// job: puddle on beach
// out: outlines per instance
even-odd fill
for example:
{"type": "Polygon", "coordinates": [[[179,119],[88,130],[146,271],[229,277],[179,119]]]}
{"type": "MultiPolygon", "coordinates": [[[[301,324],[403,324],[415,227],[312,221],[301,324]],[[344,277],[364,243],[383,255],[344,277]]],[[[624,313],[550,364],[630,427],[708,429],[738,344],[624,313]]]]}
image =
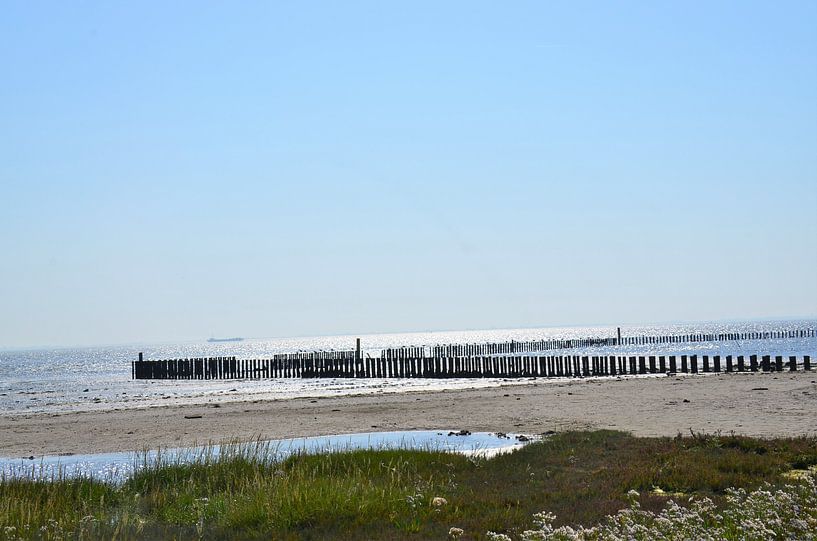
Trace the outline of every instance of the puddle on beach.
{"type": "Polygon", "coordinates": [[[215,458],[223,451],[240,453],[241,449],[258,449],[279,460],[298,453],[322,453],[362,449],[404,449],[437,450],[489,457],[520,448],[533,438],[516,434],[477,432],[473,433],[448,430],[435,431],[411,431],[377,432],[259,441],[242,444],[233,444],[143,452],[124,452],[28,458],[0,458],[0,478],[23,478],[46,479],[84,477],[117,482],[123,481],[146,463],[153,464],[158,458],[164,463],[191,463],[204,457],[215,458]]]}

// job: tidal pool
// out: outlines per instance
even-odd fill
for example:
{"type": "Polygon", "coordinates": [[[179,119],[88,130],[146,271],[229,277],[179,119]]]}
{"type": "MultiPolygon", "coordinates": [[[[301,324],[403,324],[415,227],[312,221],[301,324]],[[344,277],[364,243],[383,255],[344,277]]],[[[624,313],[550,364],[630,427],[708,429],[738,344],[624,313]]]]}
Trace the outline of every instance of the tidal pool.
{"type": "Polygon", "coordinates": [[[437,430],[433,431],[410,431],[374,432],[273,440],[261,440],[242,443],[226,443],[186,448],[152,450],[143,452],[124,452],[26,458],[0,458],[0,478],[26,478],[51,480],[62,478],[89,477],[99,480],[121,482],[142,467],[153,465],[158,462],[170,464],[212,460],[225,453],[255,456],[262,452],[265,457],[280,460],[298,453],[316,454],[361,449],[406,449],[435,450],[490,457],[500,453],[513,451],[534,438],[524,435],[453,430],[437,430]]]}

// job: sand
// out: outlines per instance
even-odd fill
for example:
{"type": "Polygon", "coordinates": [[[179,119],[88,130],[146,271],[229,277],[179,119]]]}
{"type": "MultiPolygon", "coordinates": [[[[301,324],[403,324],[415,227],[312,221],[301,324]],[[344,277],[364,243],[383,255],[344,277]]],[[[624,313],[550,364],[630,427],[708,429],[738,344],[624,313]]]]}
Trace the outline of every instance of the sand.
{"type": "Polygon", "coordinates": [[[208,405],[165,406],[142,409],[7,416],[0,416],[0,456],[11,457],[125,451],[160,447],[175,447],[228,439],[272,439],[361,432],[424,429],[467,429],[473,431],[499,431],[532,434],[573,429],[616,429],[642,436],[674,436],[688,431],[734,433],[757,436],[817,435],[817,372],[614,378],[561,381],[536,380],[529,384],[490,388],[369,395],[238,402],[216,406],[208,405]]]}

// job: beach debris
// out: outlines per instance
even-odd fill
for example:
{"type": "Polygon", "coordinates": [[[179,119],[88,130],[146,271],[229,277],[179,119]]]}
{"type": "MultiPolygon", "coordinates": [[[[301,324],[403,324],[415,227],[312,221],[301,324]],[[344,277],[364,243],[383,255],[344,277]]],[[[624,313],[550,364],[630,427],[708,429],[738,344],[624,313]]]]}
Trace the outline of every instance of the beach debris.
{"type": "Polygon", "coordinates": [[[81,392],[85,393],[89,392],[89,389],[87,388],[85,389],[81,392]]]}
{"type": "Polygon", "coordinates": [[[515,439],[520,442],[529,442],[530,440],[531,439],[527,436],[522,434],[518,434],[515,439]]]}
{"type": "Polygon", "coordinates": [[[32,455],[28,457],[28,460],[33,460],[36,458],[32,455]]]}
{"type": "Polygon", "coordinates": [[[683,403],[690,403],[690,400],[687,399],[683,399],[683,403]]]}
{"type": "Polygon", "coordinates": [[[445,505],[448,503],[446,499],[442,497],[433,497],[431,501],[432,506],[437,507],[441,507],[445,505]]]}
{"type": "Polygon", "coordinates": [[[456,432],[454,431],[449,432],[447,436],[467,436],[471,435],[471,431],[463,429],[460,430],[456,432]]]}
{"type": "Polygon", "coordinates": [[[682,492],[668,492],[664,490],[659,486],[653,486],[652,491],[651,489],[650,494],[657,496],[669,497],[673,497],[678,498],[686,496],[686,494],[682,492]]]}
{"type": "Polygon", "coordinates": [[[200,414],[193,414],[191,415],[185,415],[184,418],[187,419],[200,419],[204,416],[200,414]]]}
{"type": "Polygon", "coordinates": [[[750,389],[753,391],[765,391],[769,390],[768,388],[764,387],[758,387],[750,389]]]}
{"type": "Polygon", "coordinates": [[[495,435],[497,438],[504,439],[510,439],[510,438],[506,433],[502,432],[496,432],[495,435]]]}
{"type": "Polygon", "coordinates": [[[461,528],[455,527],[451,527],[448,533],[449,537],[454,539],[458,539],[464,534],[464,530],[461,528]]]}
{"type": "Polygon", "coordinates": [[[544,432],[541,434],[544,436],[550,436],[556,434],[556,431],[552,430],[548,430],[544,432]]]}

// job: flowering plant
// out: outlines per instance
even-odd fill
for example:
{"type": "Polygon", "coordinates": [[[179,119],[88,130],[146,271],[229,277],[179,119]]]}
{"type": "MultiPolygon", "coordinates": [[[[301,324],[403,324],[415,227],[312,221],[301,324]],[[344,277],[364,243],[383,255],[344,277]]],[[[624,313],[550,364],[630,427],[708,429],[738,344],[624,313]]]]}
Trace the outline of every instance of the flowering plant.
{"type": "MultiPolygon", "coordinates": [[[[569,526],[553,527],[555,515],[544,512],[533,515],[537,529],[522,532],[520,539],[524,541],[574,541],[697,540],[713,541],[725,539],[759,540],[778,539],[817,540],[817,482],[814,475],[803,476],[803,483],[785,486],[776,490],[767,485],[751,492],[741,489],[728,489],[725,508],[719,511],[709,498],[692,500],[689,507],[682,507],[671,499],[659,513],[643,510],[638,502],[638,491],[628,492],[630,506],[608,517],[601,524],[587,528],[581,526],[575,529],[569,526]]],[[[495,541],[513,541],[508,535],[488,531],[488,539],[495,541]]]]}

